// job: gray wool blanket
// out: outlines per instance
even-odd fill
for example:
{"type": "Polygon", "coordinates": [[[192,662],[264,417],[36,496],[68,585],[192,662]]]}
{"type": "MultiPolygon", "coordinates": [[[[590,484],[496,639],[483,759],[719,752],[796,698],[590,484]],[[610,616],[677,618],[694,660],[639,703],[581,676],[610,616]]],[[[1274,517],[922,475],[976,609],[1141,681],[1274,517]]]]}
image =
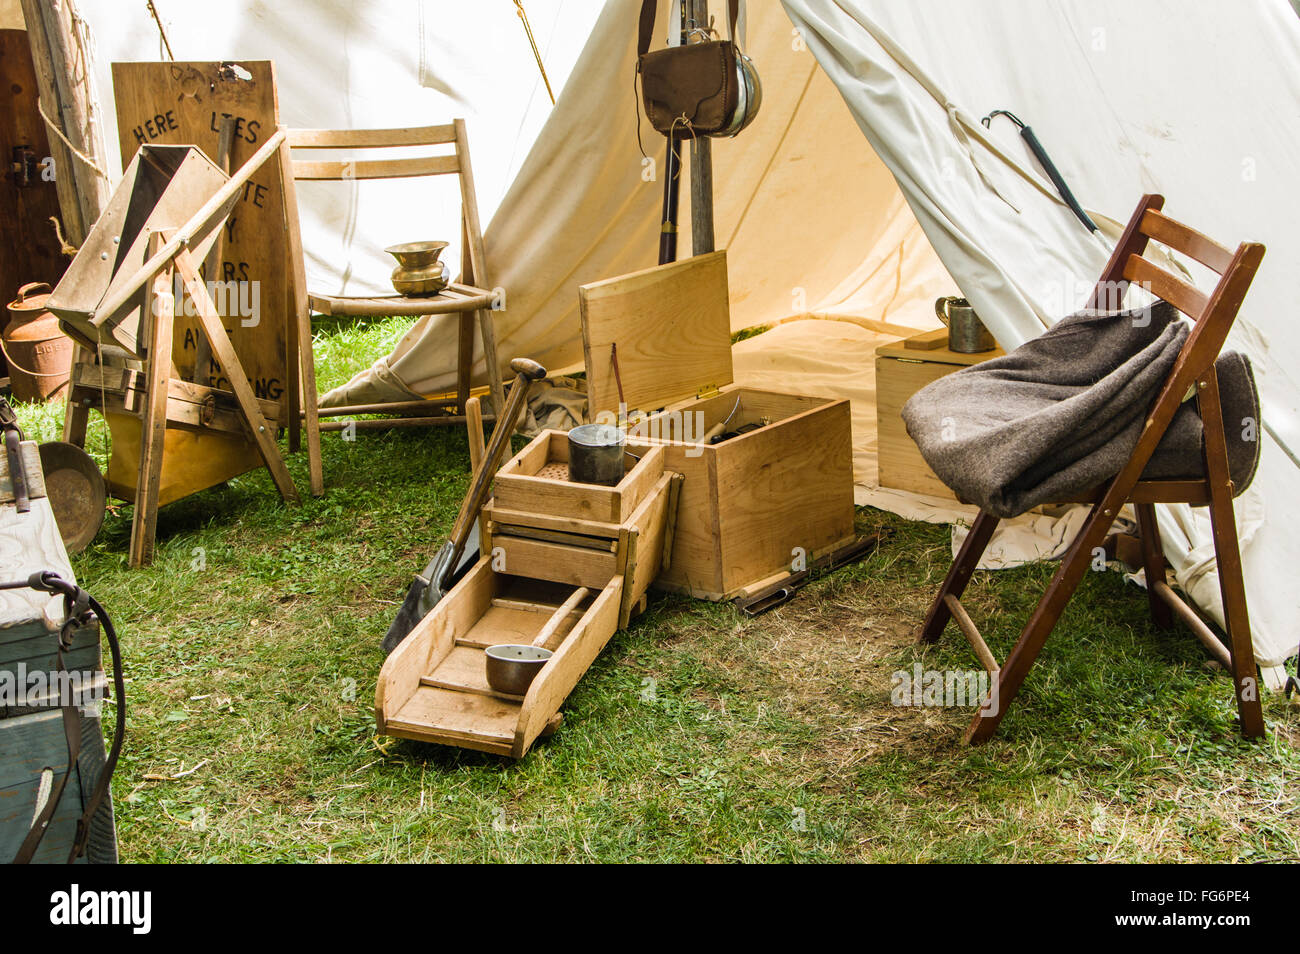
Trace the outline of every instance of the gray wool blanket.
{"type": "MultiPolygon", "coordinates": [[[[1164,301],[1147,308],[1120,312],[1085,311],[1072,315],[1010,353],[948,375],[917,392],[901,410],[907,429],[934,473],[962,499],[1002,517],[1013,517],[1041,504],[1055,502],[1094,487],[1115,476],[1133,453],[1146,417],[1189,334],[1190,326],[1164,301]]],[[[1249,360],[1234,352],[1223,352],[1217,363],[1231,471],[1237,494],[1250,483],[1258,463],[1260,423],[1258,397],[1249,360]]],[[[1145,479],[1203,477],[1202,426],[1194,401],[1184,401],[1144,472],[1145,479]]]]}

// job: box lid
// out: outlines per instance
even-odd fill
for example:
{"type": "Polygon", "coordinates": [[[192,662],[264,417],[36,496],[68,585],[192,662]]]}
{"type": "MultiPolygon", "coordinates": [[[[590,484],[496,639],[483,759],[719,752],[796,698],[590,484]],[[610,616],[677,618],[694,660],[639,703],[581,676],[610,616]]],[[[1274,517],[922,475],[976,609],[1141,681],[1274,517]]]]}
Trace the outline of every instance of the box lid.
{"type": "Polygon", "coordinates": [[[592,419],[600,412],[636,411],[649,412],[732,383],[733,375],[725,250],[580,286],[580,307],[588,388],[588,415],[592,419]]]}
{"type": "Polygon", "coordinates": [[[911,337],[879,346],[876,350],[877,357],[898,359],[921,363],[934,363],[967,366],[1005,355],[1005,351],[999,347],[980,353],[962,353],[953,351],[947,347],[947,328],[940,328],[918,334],[911,337]]]}

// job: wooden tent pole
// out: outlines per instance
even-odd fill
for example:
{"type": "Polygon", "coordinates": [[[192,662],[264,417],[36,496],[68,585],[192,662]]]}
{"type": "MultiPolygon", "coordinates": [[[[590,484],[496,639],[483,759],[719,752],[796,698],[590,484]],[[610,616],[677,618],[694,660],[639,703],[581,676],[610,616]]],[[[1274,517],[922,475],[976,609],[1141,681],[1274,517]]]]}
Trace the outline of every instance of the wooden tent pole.
{"type": "MultiPolygon", "coordinates": [[[[706,254],[715,251],[712,162],[712,140],[707,137],[696,137],[691,140],[691,184],[692,246],[693,255],[706,254]]],[[[707,29],[708,21],[708,0],[690,0],[689,14],[694,26],[707,29]]]]}
{"type": "Polygon", "coordinates": [[[20,0],[38,80],[39,103],[44,114],[58,129],[48,136],[66,240],[79,246],[107,202],[109,183],[103,171],[104,146],[99,125],[92,118],[97,105],[93,100],[93,63],[76,35],[78,16],[73,0],[20,0]],[[60,138],[60,134],[96,168],[77,157],[60,138]]]}

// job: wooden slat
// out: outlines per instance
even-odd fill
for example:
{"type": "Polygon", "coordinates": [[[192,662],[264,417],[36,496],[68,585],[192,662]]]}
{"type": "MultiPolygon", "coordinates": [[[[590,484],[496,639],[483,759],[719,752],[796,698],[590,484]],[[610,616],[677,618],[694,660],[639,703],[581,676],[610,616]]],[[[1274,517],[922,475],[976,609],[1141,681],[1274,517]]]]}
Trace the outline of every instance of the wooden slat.
{"type": "Polygon", "coordinates": [[[970,644],[981,664],[990,675],[995,676],[1000,668],[1000,665],[982,637],[974,623],[957,597],[950,593],[943,597],[953,620],[970,644]]]}
{"type": "Polygon", "coordinates": [[[606,585],[617,573],[616,554],[511,536],[493,535],[491,541],[493,548],[503,548],[505,572],[514,575],[600,589],[606,585]]]}
{"type": "Polygon", "coordinates": [[[457,156],[429,156],[423,157],[378,160],[336,161],[293,160],[292,165],[293,175],[296,180],[358,180],[409,177],[460,173],[460,164],[457,156]]]}
{"type": "Polygon", "coordinates": [[[1233,253],[1228,249],[1195,230],[1166,216],[1160,211],[1149,209],[1143,215],[1140,226],[1142,233],[1173,250],[1183,253],[1221,274],[1225,272],[1232,261],[1233,253]]]}
{"type": "Polygon", "coordinates": [[[377,148],[406,146],[447,144],[455,141],[455,127],[451,124],[404,128],[332,130],[324,129],[292,129],[288,131],[288,141],[292,148],[377,148]]]}
{"type": "Polygon", "coordinates": [[[618,537],[620,525],[616,523],[561,516],[538,512],[504,508],[497,506],[494,498],[483,510],[482,515],[484,520],[493,524],[534,527],[574,534],[580,534],[591,537],[604,537],[612,540],[618,537]]]}
{"type": "Polygon", "coordinates": [[[453,283],[436,296],[394,296],[350,297],[313,294],[309,297],[310,307],[315,313],[327,315],[370,316],[394,317],[399,316],[412,316],[465,311],[490,306],[493,298],[492,292],[453,283]]]}
{"type": "Polygon", "coordinates": [[[1196,321],[1205,313],[1209,300],[1207,296],[1191,285],[1138,255],[1130,255],[1123,273],[1124,279],[1138,284],[1150,293],[1171,304],[1196,321]]]}
{"type": "Polygon", "coordinates": [[[1148,580],[1149,590],[1190,628],[1195,636],[1225,669],[1232,670],[1231,656],[1227,648],[1191,607],[1186,604],[1166,582],[1159,580],[1152,582],[1148,580]]]}
{"type": "MultiPolygon", "coordinates": [[[[1209,503],[1210,497],[1208,487],[1204,479],[1139,480],[1127,501],[1136,504],[1175,503],[1186,503],[1194,505],[1204,505],[1209,503]]],[[[1107,485],[1102,485],[1087,491],[1054,500],[1053,503],[1095,503],[1101,500],[1107,489],[1107,485]]]]}

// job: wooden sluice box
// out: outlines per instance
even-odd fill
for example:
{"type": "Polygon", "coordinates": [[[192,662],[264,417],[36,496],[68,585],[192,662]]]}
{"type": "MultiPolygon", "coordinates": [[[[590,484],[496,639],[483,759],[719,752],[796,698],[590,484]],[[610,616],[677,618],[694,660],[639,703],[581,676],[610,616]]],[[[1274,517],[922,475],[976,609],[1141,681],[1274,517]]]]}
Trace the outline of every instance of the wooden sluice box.
{"type": "Polygon", "coordinates": [[[738,386],[734,383],[725,252],[717,252],[582,286],[580,300],[588,394],[588,420],[627,425],[629,434],[665,448],[665,467],[684,476],[671,558],[654,585],[714,602],[750,593],[791,573],[801,558],[806,564],[854,540],[852,444],[849,402],[738,386]],[[724,433],[743,432],[712,445],[705,438],[721,424],[724,433]]]}
{"type": "Polygon", "coordinates": [[[639,460],[628,458],[625,478],[613,488],[567,481],[567,445],[565,432],[545,431],[497,472],[494,499],[480,513],[481,558],[390,655],[379,673],[375,702],[378,731],[393,736],[446,744],[521,758],[540,735],[558,726],[560,706],[613,634],[644,606],[645,593],[671,546],[675,507],[681,476],[664,469],[665,448],[646,444],[628,444],[639,460]],[[503,694],[487,684],[485,649],[496,644],[530,644],[550,625],[553,633],[543,646],[554,651],[522,695],[503,694]]]}

